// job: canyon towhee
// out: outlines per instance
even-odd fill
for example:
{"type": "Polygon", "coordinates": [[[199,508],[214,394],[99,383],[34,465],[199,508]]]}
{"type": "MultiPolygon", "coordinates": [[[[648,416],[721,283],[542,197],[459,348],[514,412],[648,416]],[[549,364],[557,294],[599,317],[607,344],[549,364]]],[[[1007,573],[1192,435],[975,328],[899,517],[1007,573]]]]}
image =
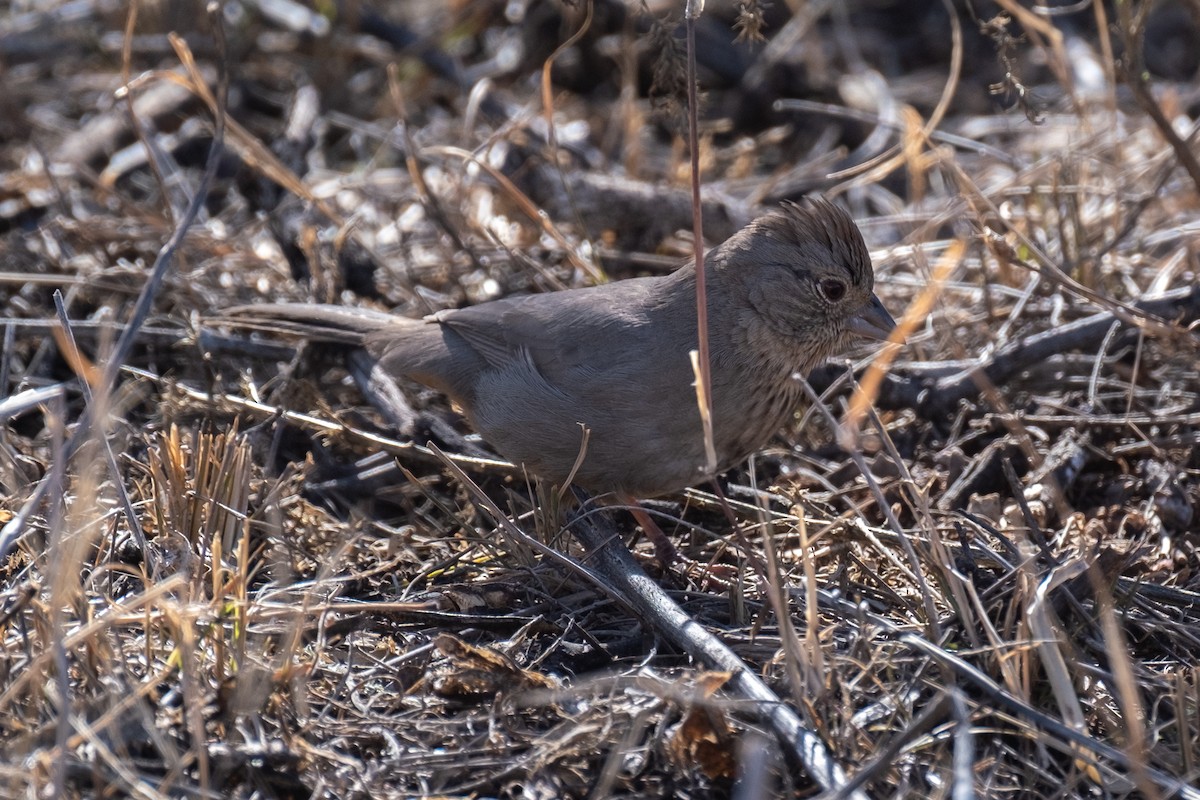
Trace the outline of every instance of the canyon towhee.
{"type": "MultiPolygon", "coordinates": [[[[705,478],[706,455],[689,351],[698,348],[694,264],[689,262],[670,275],[617,281],[599,286],[510,298],[439,312],[419,321],[375,311],[326,305],[274,304],[239,307],[224,314],[224,322],[364,348],[387,374],[414,378],[453,397],[485,439],[506,457],[559,486],[568,479],[581,451],[584,425],[590,433],[574,482],[592,492],[644,498],[680,490],[705,478]]],[[[714,446],[718,472],[732,467],[761,447],[792,415],[802,391],[798,381],[853,334],[883,340],[895,323],[873,292],[873,270],[864,241],[848,214],[830,203],[816,200],[807,206],[789,205],[755,221],[706,255],[714,446]]]]}

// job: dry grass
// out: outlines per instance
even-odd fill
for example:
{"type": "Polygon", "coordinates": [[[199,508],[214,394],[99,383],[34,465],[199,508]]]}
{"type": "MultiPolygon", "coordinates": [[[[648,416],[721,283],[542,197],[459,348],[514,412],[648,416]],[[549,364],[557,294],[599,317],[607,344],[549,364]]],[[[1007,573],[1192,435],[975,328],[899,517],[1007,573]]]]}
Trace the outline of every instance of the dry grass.
{"type": "MultiPolygon", "coordinates": [[[[200,218],[182,242],[118,381],[105,381],[117,334],[200,180],[215,120],[205,103],[165,91],[166,73],[146,74],[134,95],[151,166],[112,92],[121,84],[124,15],[27,30],[34,17],[11,16],[0,42],[52,40],[37,55],[14,55],[5,77],[9,118],[0,124],[0,289],[5,335],[0,369],[0,544],[0,796],[135,797],[729,797],[739,775],[748,797],[813,795],[813,783],[784,753],[755,705],[722,691],[725,678],[671,648],[590,571],[551,503],[469,437],[442,399],[412,386],[418,433],[398,438],[361,399],[342,368],[307,354],[218,353],[196,328],[198,314],[258,299],[333,299],[420,313],[509,293],[556,288],[665,268],[661,254],[687,253],[670,199],[687,193],[686,155],[638,92],[633,35],[598,14],[580,48],[556,57],[552,115],[531,76],[584,19],[567,11],[559,40],[494,78],[496,89],[474,101],[437,67],[441,47],[476,66],[522,29],[486,2],[408,20],[435,48],[404,58],[337,21],[329,38],[309,40],[254,17],[226,26],[236,58],[226,153],[200,218]],[[613,75],[587,85],[573,59],[596,56],[613,75]],[[315,97],[314,138],[284,133],[315,97]],[[453,454],[478,491],[456,478],[427,440],[453,454]],[[641,207],[635,181],[660,184],[661,201],[641,207]],[[619,164],[636,168],[625,188],[601,182],[619,164]],[[56,319],[55,290],[71,329],[29,323],[56,319]],[[547,118],[559,124],[553,152],[543,134],[547,118]],[[65,55],[82,40],[101,42],[86,55],[65,55]],[[546,557],[540,540],[582,564],[546,557]]],[[[881,54],[871,19],[849,28],[835,10],[816,27],[794,23],[817,94],[833,98],[839,77],[895,111],[887,150],[859,153],[839,113],[754,119],[719,82],[708,88],[700,164],[716,206],[704,229],[717,238],[763,203],[815,186],[849,204],[874,250],[878,291],[893,313],[907,308],[908,344],[855,395],[844,363],[813,377],[825,400],[726,484],[737,529],[703,488],[651,506],[682,551],[706,568],[662,578],[675,600],[767,678],[871,797],[1167,797],[1200,781],[1200,289],[1200,192],[1159,125],[1118,86],[1104,36],[1068,37],[1053,17],[997,60],[967,20],[959,45],[968,54],[953,102],[938,103],[953,57],[876,82],[844,52],[849,30],[869,60],[881,54]],[[1000,62],[1023,71],[1006,79],[1044,120],[988,109],[988,73],[1000,62]],[[1064,41],[1097,54],[1098,84],[1066,84],[1057,49],[1064,41]],[[1146,301],[1173,291],[1182,299],[1145,315],[1146,301]]],[[[129,74],[179,68],[179,52],[156,35],[183,29],[216,99],[218,46],[205,22],[149,3],[138,18],[129,74]]],[[[1163,113],[1195,153],[1196,85],[1155,79],[1148,85],[1163,113]]],[[[777,69],[796,69],[797,54],[767,46],[777,69]]],[[[760,74],[766,107],[781,90],[760,74]]]]}

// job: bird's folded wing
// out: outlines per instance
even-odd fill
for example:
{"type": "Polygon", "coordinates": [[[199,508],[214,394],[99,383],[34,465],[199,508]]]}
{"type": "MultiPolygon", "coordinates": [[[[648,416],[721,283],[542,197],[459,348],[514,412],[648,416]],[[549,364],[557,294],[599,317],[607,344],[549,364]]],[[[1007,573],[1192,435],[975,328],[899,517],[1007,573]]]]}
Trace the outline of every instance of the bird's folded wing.
{"type": "MultiPolygon", "coordinates": [[[[673,340],[673,333],[661,323],[660,300],[652,291],[656,278],[626,280],[591,288],[514,297],[433,315],[432,320],[457,334],[492,367],[502,369],[529,363],[550,386],[575,394],[596,391],[598,384],[653,381],[661,377],[661,369],[644,370],[653,361],[644,357],[648,351],[663,351],[664,339],[673,340]],[[657,313],[660,323],[651,322],[657,313]]],[[[683,339],[694,331],[695,323],[681,320],[686,330],[683,339]]],[[[686,348],[679,357],[686,367],[686,348]]]]}
{"type": "Polygon", "coordinates": [[[546,305],[544,296],[532,295],[501,300],[478,306],[439,312],[427,318],[452,330],[461,337],[493,367],[503,369],[517,360],[530,360],[539,371],[553,370],[553,365],[561,359],[561,342],[557,341],[554,322],[544,312],[546,305]]]}

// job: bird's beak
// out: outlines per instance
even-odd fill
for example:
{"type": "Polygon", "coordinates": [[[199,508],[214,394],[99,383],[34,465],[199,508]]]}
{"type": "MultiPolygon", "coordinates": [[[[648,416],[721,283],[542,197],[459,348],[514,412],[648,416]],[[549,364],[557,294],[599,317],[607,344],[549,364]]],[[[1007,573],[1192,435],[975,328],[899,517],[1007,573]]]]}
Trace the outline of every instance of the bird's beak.
{"type": "Polygon", "coordinates": [[[896,326],[895,321],[877,296],[872,294],[871,300],[861,312],[850,320],[848,330],[853,333],[866,338],[883,341],[888,340],[896,326]]]}

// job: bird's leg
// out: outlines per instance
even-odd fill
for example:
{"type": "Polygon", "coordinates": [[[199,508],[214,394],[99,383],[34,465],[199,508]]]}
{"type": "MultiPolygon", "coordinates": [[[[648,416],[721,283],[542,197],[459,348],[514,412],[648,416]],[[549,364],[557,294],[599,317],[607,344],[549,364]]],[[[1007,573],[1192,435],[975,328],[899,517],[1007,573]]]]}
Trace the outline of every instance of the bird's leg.
{"type": "MultiPolygon", "coordinates": [[[[682,559],[671,541],[651,517],[643,506],[633,496],[623,492],[614,492],[613,494],[600,500],[601,505],[611,507],[621,507],[628,509],[655,549],[655,558],[664,572],[668,572],[673,565],[682,559]]],[[[591,499],[580,489],[575,487],[576,499],[584,498],[583,503],[591,499]]]]}
{"type": "Polygon", "coordinates": [[[669,574],[673,566],[682,565],[683,574],[698,577],[704,585],[714,584],[724,589],[730,589],[732,575],[724,575],[729,569],[719,565],[705,564],[679,553],[672,542],[654,521],[643,506],[633,499],[626,496],[619,499],[629,507],[630,512],[643,530],[655,549],[655,557],[664,573],[669,574]]]}
{"type": "Polygon", "coordinates": [[[669,571],[670,567],[679,559],[679,554],[671,541],[646,511],[635,499],[628,497],[622,497],[621,502],[627,504],[632,515],[648,538],[655,549],[656,558],[664,571],[669,571]]]}

